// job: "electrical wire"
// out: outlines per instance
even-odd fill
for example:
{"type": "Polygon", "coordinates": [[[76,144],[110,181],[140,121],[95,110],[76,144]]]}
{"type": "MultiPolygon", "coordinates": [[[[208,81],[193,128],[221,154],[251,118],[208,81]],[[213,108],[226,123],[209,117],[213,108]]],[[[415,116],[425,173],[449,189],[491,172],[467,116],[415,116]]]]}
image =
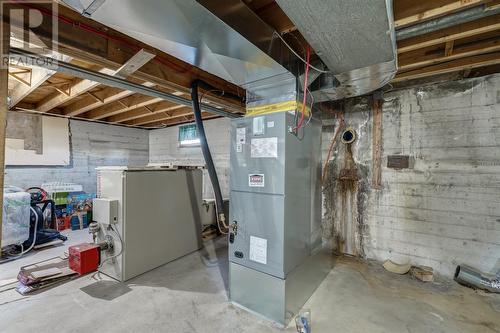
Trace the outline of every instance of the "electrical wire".
{"type": "Polygon", "coordinates": [[[120,245],[121,245],[119,253],[109,257],[102,261],[98,267],[98,269],[102,267],[104,263],[121,255],[123,251],[123,242],[121,237],[119,233],[110,225],[109,224],[109,229],[111,229],[118,237],[120,241],[120,245]]]}
{"type": "MultiPolygon", "coordinates": [[[[296,52],[284,39],[277,31],[274,31],[274,34],[278,36],[280,39],[295,56],[300,59],[303,63],[307,63],[307,61],[296,52]]],[[[320,73],[331,73],[331,71],[327,71],[319,69],[317,67],[310,65],[309,65],[312,69],[320,73]]]]}
{"type": "MultiPolygon", "coordinates": [[[[219,216],[219,214],[216,202],[214,204],[216,216],[217,227],[220,233],[224,235],[228,235],[229,233],[229,227],[225,221],[220,221],[219,216]],[[225,230],[222,229],[220,225],[221,223],[222,222],[223,227],[225,230]]],[[[214,195],[214,199],[215,201],[215,197],[214,195]]]]}
{"type": "Polygon", "coordinates": [[[305,125],[306,127],[309,124],[312,119],[313,113],[314,97],[309,89],[307,89],[309,93],[309,95],[311,99],[310,108],[310,112],[308,120],[305,125]]]}

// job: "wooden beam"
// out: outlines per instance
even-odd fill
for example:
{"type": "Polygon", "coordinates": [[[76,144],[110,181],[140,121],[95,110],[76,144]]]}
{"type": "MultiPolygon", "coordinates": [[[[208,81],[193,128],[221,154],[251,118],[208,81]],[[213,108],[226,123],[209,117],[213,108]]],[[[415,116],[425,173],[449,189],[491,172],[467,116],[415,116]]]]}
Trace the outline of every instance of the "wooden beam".
{"type": "Polygon", "coordinates": [[[150,116],[153,114],[161,113],[168,116],[170,112],[179,109],[186,107],[183,105],[178,105],[167,101],[163,101],[158,103],[150,105],[150,107],[145,107],[130,111],[107,118],[104,120],[114,123],[119,123],[142,118],[150,116]]]}
{"type": "Polygon", "coordinates": [[[500,8],[500,0],[495,0],[488,2],[486,5],[487,10],[495,10],[500,8]]]}
{"type": "Polygon", "coordinates": [[[97,108],[86,113],[83,117],[88,119],[99,120],[129,111],[162,101],[162,99],[138,94],[133,95],[128,97],[106,105],[97,108]]]}
{"type": "MultiPolygon", "coordinates": [[[[80,95],[100,85],[100,83],[88,80],[82,80],[72,86],[70,95],[62,93],[50,96],[42,101],[37,106],[37,111],[42,112],[47,112],[56,107],[67,102],[80,95]]],[[[154,58],[154,54],[143,51],[145,50],[140,50],[118,69],[115,71],[105,68],[98,71],[101,73],[121,77],[126,77],[154,58]]]]}
{"type": "Polygon", "coordinates": [[[447,42],[446,42],[445,46],[445,50],[444,55],[445,53],[445,57],[448,57],[452,55],[454,46],[454,40],[452,40],[447,42]]]}
{"type": "Polygon", "coordinates": [[[483,19],[440,30],[432,33],[404,40],[398,43],[398,52],[399,54],[423,48],[434,45],[440,44],[459,39],[471,37],[500,29],[500,14],[492,16],[483,19]]]}
{"type": "MultiPolygon", "coordinates": [[[[134,78],[153,83],[160,86],[189,93],[190,85],[194,79],[200,79],[221,90],[235,94],[245,96],[245,90],[220,78],[184,62],[174,57],[93,20],[85,17],[59,3],[57,16],[60,20],[58,27],[58,48],[60,52],[78,59],[104,67],[114,69],[124,63],[139,50],[143,49],[156,55],[155,59],[146,64],[133,74],[134,78]]],[[[52,27],[49,20],[43,20],[42,24],[32,29],[39,39],[45,42],[50,41],[52,27]]],[[[237,110],[243,110],[243,104],[228,98],[221,98],[222,104],[237,110]]],[[[45,16],[54,14],[42,8],[45,16]]],[[[31,8],[41,8],[35,4],[30,4],[31,8]]],[[[216,98],[208,97],[216,102],[216,98]]],[[[23,6],[20,1],[19,6],[23,6]]]]}
{"type": "Polygon", "coordinates": [[[6,121],[8,109],[8,92],[9,62],[3,60],[8,56],[10,49],[10,22],[8,13],[6,13],[2,20],[1,27],[1,43],[0,47],[2,60],[0,64],[0,257],[1,257],[3,216],[3,197],[5,162],[5,145],[6,125],[6,121]]]}
{"type": "MultiPolygon", "coordinates": [[[[134,92],[126,90],[122,90],[118,88],[110,87],[106,87],[99,91],[94,93],[90,96],[86,96],[75,102],[67,106],[63,109],[63,113],[68,116],[77,116],[94,109],[111,103],[130,96],[134,94],[134,92]]],[[[154,87],[155,85],[150,82],[146,82],[142,85],[149,87],[154,87]]]]}
{"type": "Polygon", "coordinates": [[[147,125],[153,123],[158,123],[167,120],[176,118],[190,116],[194,114],[191,108],[185,106],[182,108],[180,108],[174,111],[168,112],[156,112],[148,116],[124,122],[124,124],[136,126],[142,126],[147,125]]]}
{"type": "Polygon", "coordinates": [[[488,2],[488,0],[457,0],[459,1],[454,1],[445,5],[427,10],[410,16],[399,19],[395,21],[395,28],[401,28],[407,26],[416,24],[424,21],[442,16],[458,11],[462,10],[482,4],[488,2]]]}
{"type": "Polygon", "coordinates": [[[381,176],[382,142],[382,99],[375,96],[374,95],[372,104],[373,120],[373,128],[372,133],[373,137],[372,144],[372,188],[376,189],[380,189],[381,185],[381,176]]]}
{"type": "MultiPolygon", "coordinates": [[[[22,84],[17,84],[11,91],[11,108],[15,107],[15,106],[34,91],[39,87],[46,81],[52,77],[56,72],[48,69],[37,67],[32,67],[31,81],[31,85],[29,86],[22,84]]],[[[57,56],[58,60],[61,60],[67,62],[71,62],[71,57],[58,54],[57,56]]]]}
{"type": "Polygon", "coordinates": [[[425,55],[417,53],[415,54],[408,54],[408,56],[402,57],[398,60],[399,70],[400,73],[410,70],[449,61],[477,55],[500,51],[500,42],[499,38],[494,40],[489,40],[461,46],[454,48],[453,53],[448,56],[442,56],[442,52],[425,55]]]}
{"type": "Polygon", "coordinates": [[[498,64],[500,63],[500,52],[496,52],[492,53],[486,54],[460,59],[448,62],[406,72],[397,75],[391,82],[399,82],[431,76],[441,74],[451,73],[453,72],[470,69],[486,66],[498,64]]]}
{"type": "MultiPolygon", "coordinates": [[[[143,127],[149,128],[166,127],[183,124],[185,123],[189,123],[194,121],[194,118],[192,114],[176,118],[169,119],[163,120],[153,123],[151,123],[143,127]]],[[[202,118],[205,120],[217,118],[221,117],[219,115],[215,115],[211,113],[205,112],[202,113],[202,118]]]]}

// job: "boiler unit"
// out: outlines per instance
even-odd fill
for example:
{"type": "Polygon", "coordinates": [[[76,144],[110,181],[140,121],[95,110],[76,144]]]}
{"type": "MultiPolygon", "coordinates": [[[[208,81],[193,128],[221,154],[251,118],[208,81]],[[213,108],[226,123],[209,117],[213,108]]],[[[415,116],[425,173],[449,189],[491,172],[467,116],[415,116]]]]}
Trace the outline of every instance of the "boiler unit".
{"type": "Polygon", "coordinates": [[[98,198],[94,202],[94,222],[90,227],[95,236],[94,242],[99,243],[112,241],[111,251],[102,251],[99,271],[120,281],[125,281],[199,249],[201,245],[202,174],[202,170],[181,168],[175,169],[120,167],[102,167],[97,169],[98,198]]]}

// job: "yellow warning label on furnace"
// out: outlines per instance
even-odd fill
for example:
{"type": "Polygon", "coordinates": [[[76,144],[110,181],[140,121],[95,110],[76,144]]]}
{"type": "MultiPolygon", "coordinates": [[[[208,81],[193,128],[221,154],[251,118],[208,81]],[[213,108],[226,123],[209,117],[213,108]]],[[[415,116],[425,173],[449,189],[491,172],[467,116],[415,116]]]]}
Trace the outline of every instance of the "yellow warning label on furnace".
{"type": "MultiPolygon", "coordinates": [[[[261,115],[278,112],[282,112],[299,110],[299,113],[302,109],[302,103],[295,101],[288,101],[284,102],[263,105],[252,107],[248,107],[246,110],[246,116],[252,116],[261,115]]],[[[310,107],[306,107],[305,113],[309,116],[310,111],[310,107]]]]}

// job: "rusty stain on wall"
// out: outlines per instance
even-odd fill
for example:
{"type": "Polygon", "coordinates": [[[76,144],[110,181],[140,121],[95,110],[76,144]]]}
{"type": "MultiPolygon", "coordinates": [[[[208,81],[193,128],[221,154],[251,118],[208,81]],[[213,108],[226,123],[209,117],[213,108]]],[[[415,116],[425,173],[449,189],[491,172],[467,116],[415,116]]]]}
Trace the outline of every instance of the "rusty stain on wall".
{"type": "MultiPolygon", "coordinates": [[[[367,128],[368,120],[370,116],[368,112],[363,112],[357,115],[360,119],[354,119],[352,114],[345,114],[347,127],[355,130],[357,138],[353,143],[339,143],[332,160],[328,164],[328,171],[324,186],[324,218],[323,222],[324,232],[324,238],[331,248],[338,253],[364,257],[363,240],[365,232],[364,213],[370,187],[367,185],[369,168],[364,163],[359,161],[359,148],[364,152],[371,150],[370,146],[364,144],[367,128]],[[360,146],[358,139],[364,140],[360,146]]],[[[337,129],[341,122],[337,121],[337,129]]],[[[344,105],[337,108],[344,109],[344,105]]]]}

